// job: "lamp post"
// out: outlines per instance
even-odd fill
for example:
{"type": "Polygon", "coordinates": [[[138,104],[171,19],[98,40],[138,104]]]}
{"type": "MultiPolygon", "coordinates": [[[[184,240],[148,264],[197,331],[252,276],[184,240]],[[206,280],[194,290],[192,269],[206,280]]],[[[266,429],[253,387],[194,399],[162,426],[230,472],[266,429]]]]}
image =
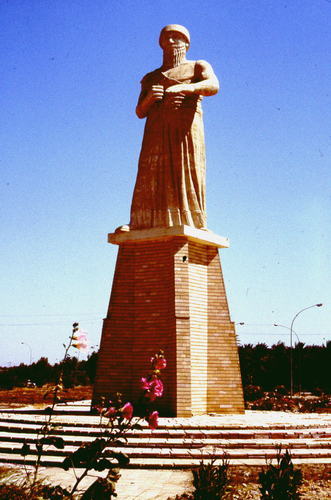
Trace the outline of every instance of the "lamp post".
{"type": "Polygon", "coordinates": [[[30,360],[30,366],[32,363],[32,351],[31,347],[28,343],[24,342],[21,342],[22,345],[26,345],[27,346],[29,350],[30,360]]]}
{"type": "Polygon", "coordinates": [[[319,303],[304,308],[297,312],[293,318],[291,323],[290,332],[290,394],[292,398],[293,396],[293,350],[292,352],[293,344],[293,328],[294,322],[299,315],[306,310],[315,307],[320,307],[324,304],[320,303],[319,303]]]}
{"type": "MultiPolygon", "coordinates": [[[[299,395],[301,395],[301,382],[302,374],[301,376],[302,364],[302,353],[299,365],[299,395]]],[[[291,328],[285,325],[274,323],[273,326],[277,327],[281,327],[291,331],[291,328]]],[[[298,343],[301,343],[299,337],[296,332],[292,329],[292,331],[295,335],[298,341],[298,343]]]]}
{"type": "MultiPolygon", "coordinates": [[[[291,330],[288,326],[277,323],[274,323],[273,326],[276,327],[280,327],[285,328],[290,331],[291,330]]],[[[299,342],[301,342],[297,334],[294,330],[292,330],[298,341],[299,342]]]]}
{"type": "MultiPolygon", "coordinates": [[[[237,345],[240,346],[240,342],[239,337],[237,333],[235,333],[236,341],[237,345]]],[[[234,322],[235,325],[245,325],[245,323],[243,322],[234,322]]]]}

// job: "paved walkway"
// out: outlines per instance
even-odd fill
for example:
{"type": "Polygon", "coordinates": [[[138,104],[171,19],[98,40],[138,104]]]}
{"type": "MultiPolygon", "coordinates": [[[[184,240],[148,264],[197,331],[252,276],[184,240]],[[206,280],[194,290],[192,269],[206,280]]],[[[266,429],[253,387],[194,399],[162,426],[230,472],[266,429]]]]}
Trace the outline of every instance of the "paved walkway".
{"type": "MultiPolygon", "coordinates": [[[[169,498],[175,498],[177,494],[187,493],[192,490],[192,473],[189,471],[173,470],[129,470],[127,469],[120,472],[121,476],[117,484],[117,500],[132,500],[136,499],[143,500],[166,500],[169,498]]],[[[41,473],[45,478],[50,480],[54,484],[60,484],[63,486],[69,486],[73,484],[75,479],[71,471],[66,472],[61,469],[43,469],[41,473]]],[[[88,478],[81,483],[83,488],[94,481],[88,478]]]]}

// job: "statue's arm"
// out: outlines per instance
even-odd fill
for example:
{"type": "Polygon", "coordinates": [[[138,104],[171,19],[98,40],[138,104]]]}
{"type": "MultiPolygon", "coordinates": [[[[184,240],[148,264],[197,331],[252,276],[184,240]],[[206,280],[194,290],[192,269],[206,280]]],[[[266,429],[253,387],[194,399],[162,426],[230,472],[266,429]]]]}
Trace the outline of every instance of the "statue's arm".
{"type": "Polygon", "coordinates": [[[197,80],[193,83],[188,83],[174,85],[170,87],[165,92],[171,94],[176,94],[180,93],[186,95],[199,94],[197,95],[208,96],[213,95],[217,93],[219,89],[219,82],[213,70],[211,65],[205,61],[201,60],[196,62],[195,67],[195,72],[194,79],[197,80]]]}
{"type": "Polygon", "coordinates": [[[136,113],[139,118],[145,118],[148,114],[149,110],[153,104],[157,101],[162,100],[164,94],[164,90],[162,85],[152,85],[148,92],[146,89],[142,88],[138,101],[136,108],[136,113]]]}
{"type": "Polygon", "coordinates": [[[196,62],[195,71],[198,81],[190,85],[193,89],[193,93],[205,96],[213,95],[217,93],[219,89],[219,82],[215,74],[211,65],[207,62],[202,60],[196,62]]]}

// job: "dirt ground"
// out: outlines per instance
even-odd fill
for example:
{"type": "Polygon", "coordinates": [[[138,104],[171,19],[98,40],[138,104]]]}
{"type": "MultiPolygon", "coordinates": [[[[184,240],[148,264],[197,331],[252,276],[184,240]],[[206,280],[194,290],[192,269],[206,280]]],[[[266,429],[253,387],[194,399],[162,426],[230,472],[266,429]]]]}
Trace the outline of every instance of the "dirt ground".
{"type": "MultiPolygon", "coordinates": [[[[46,392],[50,390],[53,386],[47,385],[47,386],[32,388],[15,388],[11,390],[0,390],[0,408],[10,408],[19,407],[27,405],[41,405],[41,406],[49,404],[51,400],[51,395],[44,397],[46,392]]],[[[92,393],[92,386],[78,386],[68,389],[64,389],[61,395],[61,399],[65,402],[91,399],[92,393]]]]}
{"type": "MultiPolygon", "coordinates": [[[[117,492],[119,500],[127,500],[138,499],[142,500],[161,499],[175,500],[176,490],[180,493],[177,498],[183,500],[190,497],[182,494],[183,490],[182,481],[179,480],[177,486],[171,483],[175,481],[164,482],[163,474],[169,475],[170,471],[135,471],[136,474],[142,475],[146,489],[145,493],[136,495],[139,489],[139,485],[135,488],[129,480],[130,476],[134,483],[137,481],[137,477],[132,477],[132,471],[126,471],[122,470],[120,474],[124,476],[129,475],[124,482],[119,481],[117,492]],[[149,488],[153,485],[148,485],[149,480],[155,482],[155,473],[158,477],[159,483],[164,483],[162,490],[163,494],[156,494],[152,496],[148,495],[149,488]]],[[[311,479],[304,480],[300,490],[300,500],[326,500],[331,498],[331,479],[318,480],[311,479]]],[[[246,482],[248,483],[234,484],[230,485],[226,494],[224,500],[260,500],[259,485],[254,482],[246,482]]],[[[191,493],[193,489],[190,478],[186,476],[184,491],[191,493]]],[[[13,469],[0,466],[0,477],[5,477],[7,472],[13,472],[13,469]]],[[[57,479],[57,484],[61,484],[67,487],[61,480],[60,475],[57,479]]],[[[177,471],[175,475],[180,475],[181,471],[177,471]]]]}
{"type": "MultiPolygon", "coordinates": [[[[300,498],[303,500],[326,500],[331,498],[331,479],[329,480],[304,480],[302,485],[300,488],[300,498]]],[[[224,500],[257,500],[261,498],[259,491],[259,485],[255,483],[242,483],[244,484],[232,486],[224,500]]]]}

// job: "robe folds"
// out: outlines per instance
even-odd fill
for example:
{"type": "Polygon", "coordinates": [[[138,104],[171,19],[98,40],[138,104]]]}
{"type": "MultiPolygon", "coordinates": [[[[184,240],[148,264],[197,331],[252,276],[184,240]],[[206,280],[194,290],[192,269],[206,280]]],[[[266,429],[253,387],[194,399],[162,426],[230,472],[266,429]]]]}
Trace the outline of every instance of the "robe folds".
{"type": "MultiPolygon", "coordinates": [[[[139,161],[137,177],[131,207],[130,229],[139,229],[185,225],[201,228],[206,227],[205,188],[205,153],[204,132],[201,103],[202,97],[198,95],[191,95],[185,96],[179,107],[174,109],[170,98],[166,93],[162,101],[155,102],[148,111],[139,161]]],[[[161,85],[166,89],[171,86],[180,83],[194,83],[194,61],[189,61],[170,71],[164,72],[159,69],[147,74],[142,81],[142,93],[147,93],[152,85],[161,85]]]]}

